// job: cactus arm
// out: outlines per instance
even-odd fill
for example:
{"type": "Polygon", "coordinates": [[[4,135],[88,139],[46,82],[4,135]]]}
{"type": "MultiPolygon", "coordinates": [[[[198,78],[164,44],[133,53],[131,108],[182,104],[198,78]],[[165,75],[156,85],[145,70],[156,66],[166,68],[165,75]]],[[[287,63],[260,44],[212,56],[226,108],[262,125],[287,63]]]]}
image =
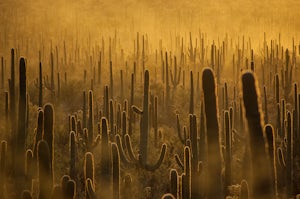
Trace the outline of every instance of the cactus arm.
{"type": "Polygon", "coordinates": [[[260,108],[258,103],[259,99],[259,95],[256,84],[256,80],[253,74],[249,72],[245,72],[242,76],[243,99],[245,108],[246,116],[248,124],[249,132],[250,148],[252,160],[252,164],[253,172],[252,171],[253,179],[253,198],[263,198],[265,199],[270,198],[274,198],[273,188],[271,181],[271,176],[268,153],[265,147],[265,137],[262,129],[260,108]]]}
{"type": "Polygon", "coordinates": [[[123,163],[126,165],[130,165],[131,163],[126,156],[124,149],[122,145],[121,137],[118,135],[116,135],[116,143],[118,147],[121,161],[123,163]]]}
{"type": "Polygon", "coordinates": [[[179,118],[179,114],[177,114],[176,117],[177,126],[177,130],[178,136],[182,144],[185,144],[185,139],[182,137],[181,132],[181,128],[179,118]]]}
{"type": "Polygon", "coordinates": [[[160,167],[165,157],[166,153],[167,145],[165,144],[163,144],[161,149],[160,156],[158,160],[155,164],[152,165],[148,164],[143,164],[143,161],[141,155],[138,156],[138,158],[140,165],[144,168],[149,171],[154,171],[160,167]]]}
{"type": "Polygon", "coordinates": [[[138,162],[138,160],[135,156],[132,148],[131,140],[129,135],[125,135],[125,144],[128,152],[129,158],[132,160],[130,161],[138,162]]]}
{"type": "Polygon", "coordinates": [[[142,113],[143,115],[143,110],[142,110],[136,106],[134,105],[132,105],[132,110],[136,113],[141,115],[142,113]]]}
{"type": "Polygon", "coordinates": [[[91,179],[87,179],[86,182],[86,188],[88,197],[86,198],[93,199],[97,199],[94,188],[93,183],[91,179]]]}
{"type": "Polygon", "coordinates": [[[281,166],[279,167],[285,168],[286,167],[285,158],[283,154],[282,148],[278,147],[280,148],[277,148],[277,154],[278,164],[281,166]]]}
{"type": "Polygon", "coordinates": [[[181,158],[177,155],[179,154],[175,154],[174,158],[175,156],[175,160],[179,167],[183,170],[184,169],[184,165],[180,159],[181,158]]]}
{"type": "MultiPolygon", "coordinates": [[[[176,86],[176,82],[174,81],[176,81],[173,75],[172,70],[170,70],[171,81],[174,87],[176,86]]],[[[176,74],[175,73],[175,75],[176,75],[176,74]]]]}

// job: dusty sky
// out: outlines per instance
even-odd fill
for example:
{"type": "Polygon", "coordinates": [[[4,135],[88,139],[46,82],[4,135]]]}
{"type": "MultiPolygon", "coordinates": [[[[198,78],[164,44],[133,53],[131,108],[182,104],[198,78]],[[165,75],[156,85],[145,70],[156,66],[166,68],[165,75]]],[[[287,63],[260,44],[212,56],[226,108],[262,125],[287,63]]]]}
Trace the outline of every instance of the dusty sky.
{"type": "Polygon", "coordinates": [[[136,32],[146,33],[156,39],[170,37],[170,34],[179,34],[184,35],[191,31],[198,34],[199,30],[206,32],[209,36],[215,39],[228,33],[233,37],[240,35],[263,38],[263,32],[267,32],[268,36],[276,38],[279,32],[283,34],[282,38],[295,36],[296,38],[300,28],[300,1],[294,0],[262,0],[258,1],[250,0],[216,0],[212,1],[202,0],[187,0],[183,1],[177,0],[74,0],[60,0],[55,1],[49,0],[0,0],[0,27],[2,35],[5,30],[12,37],[18,37],[12,35],[19,33],[31,35],[41,34],[56,38],[59,36],[64,37],[83,36],[89,35],[93,38],[99,36],[99,34],[114,34],[115,28],[126,38],[134,38],[136,32]]]}

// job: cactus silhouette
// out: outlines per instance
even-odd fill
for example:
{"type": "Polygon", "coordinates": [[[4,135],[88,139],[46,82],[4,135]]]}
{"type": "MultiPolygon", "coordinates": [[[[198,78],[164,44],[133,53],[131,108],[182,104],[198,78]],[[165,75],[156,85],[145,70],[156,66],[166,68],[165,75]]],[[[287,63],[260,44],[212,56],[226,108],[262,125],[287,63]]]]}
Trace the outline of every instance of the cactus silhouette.
{"type": "Polygon", "coordinates": [[[17,144],[17,154],[18,160],[17,158],[16,164],[17,166],[16,171],[18,175],[24,175],[24,165],[25,159],[24,161],[25,144],[26,136],[27,138],[26,131],[26,123],[25,125],[26,117],[26,110],[27,106],[26,101],[26,72],[25,59],[21,57],[20,61],[19,78],[19,85],[20,90],[19,97],[19,110],[18,123],[17,144]]]}
{"type": "Polygon", "coordinates": [[[76,172],[77,161],[76,163],[77,159],[77,151],[76,140],[76,136],[74,131],[73,130],[70,134],[69,143],[70,159],[70,178],[72,179],[76,179],[76,175],[77,171],[76,172]]]}
{"type": "Polygon", "coordinates": [[[173,195],[169,193],[170,194],[164,194],[162,197],[162,199],[175,199],[174,195],[173,195]]]}
{"type": "Polygon", "coordinates": [[[270,163],[265,146],[265,136],[262,129],[262,119],[260,110],[259,99],[259,92],[256,85],[257,83],[253,74],[249,72],[247,72],[242,75],[243,98],[245,109],[245,113],[248,123],[250,142],[250,148],[252,168],[253,168],[252,175],[253,180],[252,184],[253,190],[253,197],[258,198],[274,198],[274,192],[271,181],[270,163]]]}
{"type": "Polygon", "coordinates": [[[219,133],[218,114],[217,103],[215,82],[214,75],[213,71],[209,68],[204,68],[202,74],[202,82],[204,98],[205,111],[207,134],[208,155],[207,157],[208,171],[207,194],[208,199],[219,198],[223,197],[222,196],[221,173],[221,162],[219,140],[219,133]]]}
{"type": "MultiPolygon", "coordinates": [[[[143,110],[141,110],[137,107],[132,105],[132,109],[137,113],[141,115],[140,126],[140,151],[139,156],[138,158],[141,165],[148,170],[156,170],[162,163],[166,153],[166,146],[164,143],[162,146],[160,156],[157,162],[153,165],[149,165],[147,162],[148,145],[149,125],[149,71],[147,70],[145,71],[144,84],[144,95],[143,106],[143,110]]],[[[130,150],[130,147],[127,147],[128,150],[130,150]]]]}
{"type": "Polygon", "coordinates": [[[43,140],[45,140],[47,143],[49,148],[50,158],[50,170],[52,174],[52,179],[54,175],[53,171],[54,155],[54,114],[53,105],[49,104],[45,104],[44,109],[44,123],[43,140]]]}
{"type": "Polygon", "coordinates": [[[112,168],[113,186],[113,199],[119,199],[120,197],[120,160],[119,151],[117,145],[113,143],[111,146],[112,148],[112,168]]]}
{"type": "Polygon", "coordinates": [[[3,140],[1,141],[0,162],[0,198],[4,198],[5,190],[6,179],[7,171],[6,166],[7,168],[7,141],[3,140]]]}
{"type": "Polygon", "coordinates": [[[53,175],[51,164],[51,159],[50,150],[47,142],[43,140],[40,140],[38,144],[38,168],[39,186],[39,190],[38,199],[45,199],[50,198],[50,194],[52,189],[53,183],[53,178],[52,173],[53,175]]]}
{"type": "Polygon", "coordinates": [[[22,199],[32,199],[32,197],[30,191],[26,190],[25,189],[22,193],[22,199]]]}

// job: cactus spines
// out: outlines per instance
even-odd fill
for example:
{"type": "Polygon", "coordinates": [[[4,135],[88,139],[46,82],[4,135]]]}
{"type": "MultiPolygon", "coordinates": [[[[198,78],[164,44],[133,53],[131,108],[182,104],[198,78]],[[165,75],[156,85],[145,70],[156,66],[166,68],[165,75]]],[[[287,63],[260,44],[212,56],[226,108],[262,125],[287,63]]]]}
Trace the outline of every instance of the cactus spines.
{"type": "Polygon", "coordinates": [[[120,157],[118,147],[114,142],[111,146],[112,152],[112,169],[113,187],[113,199],[119,199],[120,197],[120,157]]]}
{"type": "Polygon", "coordinates": [[[207,159],[209,171],[208,169],[208,177],[209,181],[207,183],[207,195],[208,199],[221,198],[222,196],[221,172],[221,162],[219,140],[219,133],[218,114],[216,96],[216,89],[215,80],[213,72],[210,68],[204,68],[202,74],[202,83],[204,96],[205,114],[206,118],[207,138],[207,144],[208,154],[207,159]]]}
{"type": "Polygon", "coordinates": [[[53,184],[53,180],[51,164],[51,159],[49,147],[47,142],[43,140],[40,140],[38,144],[38,168],[39,186],[39,190],[38,199],[46,199],[50,198],[49,192],[50,193],[51,193],[53,184]]]}
{"type": "Polygon", "coordinates": [[[17,156],[16,167],[16,171],[18,175],[23,175],[24,173],[24,156],[26,136],[26,111],[27,107],[26,98],[26,72],[25,59],[21,57],[20,61],[19,82],[20,93],[19,94],[19,107],[18,122],[17,145],[17,156]]]}
{"type": "Polygon", "coordinates": [[[256,81],[254,76],[251,72],[247,72],[242,75],[243,98],[246,116],[248,123],[249,135],[250,139],[250,148],[252,168],[253,188],[253,197],[258,199],[261,198],[267,199],[268,198],[274,198],[273,186],[271,180],[271,174],[269,168],[270,168],[269,163],[270,164],[269,160],[265,146],[265,137],[263,133],[261,122],[261,114],[259,101],[259,93],[257,90],[256,81]]]}

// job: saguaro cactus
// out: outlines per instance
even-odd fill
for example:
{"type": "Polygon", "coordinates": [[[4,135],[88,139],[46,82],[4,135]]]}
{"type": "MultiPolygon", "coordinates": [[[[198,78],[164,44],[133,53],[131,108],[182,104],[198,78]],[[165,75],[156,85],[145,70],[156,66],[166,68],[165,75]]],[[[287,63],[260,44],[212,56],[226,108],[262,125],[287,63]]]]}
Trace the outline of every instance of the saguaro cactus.
{"type": "Polygon", "coordinates": [[[40,62],[39,67],[39,100],[38,104],[39,102],[39,107],[43,107],[43,85],[42,70],[42,65],[40,62]]]}
{"type": "Polygon", "coordinates": [[[52,190],[53,183],[51,163],[51,159],[50,152],[47,142],[43,140],[40,140],[38,144],[38,166],[39,186],[39,190],[38,199],[48,199],[50,198],[50,194],[52,190]]]}
{"type": "Polygon", "coordinates": [[[204,68],[202,74],[202,84],[204,96],[205,114],[206,118],[207,138],[208,147],[207,145],[208,154],[207,159],[208,166],[207,195],[207,199],[212,199],[221,198],[222,196],[221,170],[221,161],[219,141],[219,132],[218,113],[216,97],[216,91],[215,80],[213,72],[210,68],[204,68]]]}
{"type": "Polygon", "coordinates": [[[108,181],[110,172],[110,165],[109,144],[109,139],[108,128],[107,119],[103,117],[101,120],[101,130],[102,128],[101,137],[102,137],[100,147],[101,158],[100,162],[101,166],[100,165],[100,170],[102,174],[102,178],[106,181],[108,181]]]}
{"type": "Polygon", "coordinates": [[[226,148],[225,165],[225,187],[224,187],[226,195],[228,195],[227,188],[227,187],[231,185],[231,158],[232,160],[231,153],[231,128],[229,118],[229,112],[227,111],[225,111],[224,116],[225,135],[226,141],[226,148]]]}
{"type": "Polygon", "coordinates": [[[91,152],[87,152],[85,155],[84,164],[84,177],[86,184],[85,188],[86,198],[88,199],[92,199],[92,197],[90,197],[89,191],[90,191],[87,180],[90,180],[93,187],[95,186],[95,181],[94,177],[95,173],[94,164],[94,157],[92,153],[91,152]]]}
{"type": "Polygon", "coordinates": [[[70,158],[70,171],[69,171],[71,179],[76,179],[76,161],[77,151],[76,140],[76,136],[74,131],[73,130],[70,134],[69,142],[70,158]]]}
{"type": "Polygon", "coordinates": [[[276,195],[277,191],[277,184],[276,186],[277,179],[276,164],[275,160],[276,154],[275,152],[276,148],[276,142],[274,132],[272,125],[268,124],[265,127],[265,132],[268,143],[268,154],[269,152],[271,174],[273,186],[276,195]]]}
{"type": "Polygon", "coordinates": [[[248,199],[249,197],[248,184],[246,180],[242,180],[241,182],[240,195],[240,199],[248,199]]]}
{"type": "Polygon", "coordinates": [[[37,148],[38,142],[42,139],[43,135],[44,123],[44,111],[40,108],[38,111],[38,118],[36,131],[35,135],[34,146],[33,152],[34,154],[34,158],[37,159],[37,148]]]}
{"type": "Polygon", "coordinates": [[[50,166],[52,174],[52,179],[53,177],[53,172],[54,154],[54,113],[53,106],[49,103],[44,106],[44,124],[43,141],[44,139],[47,143],[49,147],[50,157],[50,166]]]}
{"type": "Polygon", "coordinates": [[[252,166],[253,172],[252,170],[253,185],[252,183],[253,191],[253,197],[257,199],[274,199],[274,191],[272,186],[269,160],[265,146],[265,136],[262,129],[262,120],[259,101],[259,93],[257,90],[256,81],[254,76],[251,72],[245,72],[242,76],[243,99],[248,125],[250,141],[250,149],[252,166]]]}
{"type": "Polygon", "coordinates": [[[19,80],[19,86],[20,90],[19,97],[19,109],[18,124],[17,143],[16,148],[17,146],[17,156],[16,167],[16,171],[18,175],[24,175],[24,161],[25,163],[24,156],[25,149],[26,133],[26,111],[27,107],[26,98],[26,72],[25,59],[21,57],[20,61],[19,80]]]}
{"type": "MultiPolygon", "coordinates": [[[[161,164],[164,158],[166,151],[166,146],[167,145],[163,144],[160,157],[158,162],[153,166],[147,164],[147,155],[148,145],[149,125],[149,71],[147,70],[145,71],[144,84],[144,91],[143,110],[141,110],[135,106],[132,106],[132,109],[137,113],[141,115],[140,128],[140,146],[139,161],[143,167],[151,170],[154,169],[158,168],[161,164]]],[[[130,150],[130,147],[127,147],[128,150],[130,150]]]]}
{"type": "Polygon", "coordinates": [[[178,173],[175,169],[171,169],[170,174],[170,185],[171,183],[170,189],[170,193],[175,196],[177,197],[179,196],[178,185],[178,173]]]}
{"type": "Polygon", "coordinates": [[[90,90],[89,93],[89,98],[88,96],[89,102],[89,109],[88,116],[89,114],[88,123],[88,134],[90,143],[92,143],[92,142],[94,138],[94,107],[93,103],[94,105],[93,96],[93,91],[90,90]]]}
{"type": "Polygon", "coordinates": [[[118,147],[114,142],[111,147],[112,147],[112,168],[113,186],[113,199],[119,199],[120,197],[120,157],[118,147]]]}
{"type": "Polygon", "coordinates": [[[190,82],[191,80],[190,85],[190,105],[189,114],[194,114],[194,84],[193,77],[193,73],[191,70],[190,75],[190,82]]]}
{"type": "Polygon", "coordinates": [[[7,143],[4,139],[2,142],[1,140],[1,147],[0,164],[0,197],[1,199],[4,198],[4,193],[5,195],[4,189],[5,191],[6,175],[6,170],[7,160],[6,162],[7,156],[7,143]]]}

